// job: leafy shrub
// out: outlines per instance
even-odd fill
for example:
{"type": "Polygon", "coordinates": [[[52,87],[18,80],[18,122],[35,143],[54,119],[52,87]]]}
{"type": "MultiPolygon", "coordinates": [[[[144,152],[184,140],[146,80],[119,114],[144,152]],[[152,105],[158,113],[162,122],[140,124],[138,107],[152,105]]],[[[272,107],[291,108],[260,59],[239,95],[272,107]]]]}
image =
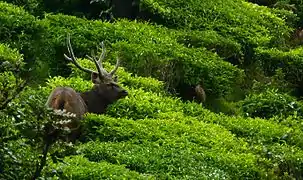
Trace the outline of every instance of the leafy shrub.
{"type": "Polygon", "coordinates": [[[234,40],[230,38],[223,37],[223,36],[218,34],[216,31],[210,30],[206,31],[196,30],[185,30],[187,31],[178,30],[177,32],[176,30],[178,41],[178,42],[183,44],[187,47],[191,47],[195,48],[202,47],[206,47],[208,50],[216,52],[219,56],[225,59],[234,58],[240,59],[243,55],[242,48],[240,44],[234,40]]]}
{"type": "Polygon", "coordinates": [[[25,10],[31,14],[35,15],[36,16],[41,15],[39,16],[43,15],[44,8],[43,7],[43,0],[2,0],[8,3],[10,3],[23,8],[25,10]]]}
{"type": "Polygon", "coordinates": [[[165,81],[170,88],[175,88],[181,85],[196,85],[202,82],[207,95],[220,97],[230,93],[235,86],[242,82],[244,76],[243,71],[227,62],[223,61],[216,55],[203,48],[199,48],[195,49],[182,47],[161,47],[155,44],[149,45],[142,45],[120,42],[114,45],[121,53],[124,58],[128,60],[128,65],[126,65],[127,70],[134,72],[140,75],[147,76],[151,75],[153,77],[165,81]],[[160,55],[154,54],[156,51],[160,55]],[[149,65],[149,69],[145,67],[149,65]]]}
{"type": "MultiPolygon", "coordinates": [[[[297,128],[285,124],[281,125],[274,121],[239,117],[232,117],[213,113],[205,109],[198,104],[189,102],[183,103],[177,99],[148,91],[129,88],[131,96],[115,103],[108,110],[107,115],[87,114],[84,121],[84,130],[83,145],[76,147],[78,152],[90,160],[77,161],[80,168],[88,163],[95,167],[104,161],[118,165],[123,165],[130,170],[143,174],[149,174],[159,178],[182,178],[187,177],[226,178],[246,177],[247,178],[284,176],[287,172],[291,178],[302,171],[295,169],[297,165],[301,166],[301,160],[297,158],[301,153],[303,143],[301,139],[302,131],[297,128]],[[274,144],[285,144],[284,148],[279,148],[274,144]],[[299,147],[292,150],[291,146],[299,147]],[[276,170],[279,174],[271,173],[276,170]],[[295,153],[294,157],[288,153],[295,153]],[[128,118],[137,119],[135,121],[128,118]],[[267,148],[265,152],[261,150],[267,148]],[[271,152],[274,156],[270,156],[271,152]]],[[[43,93],[49,92],[51,88],[60,85],[70,86],[80,91],[90,88],[91,82],[80,78],[85,74],[75,71],[70,78],[56,77],[49,81],[47,86],[42,88],[43,93]]],[[[49,172],[53,169],[57,170],[55,176],[64,177],[76,174],[81,171],[67,171],[65,166],[57,162],[47,169],[47,176],[54,176],[49,172]],[[63,174],[59,172],[62,166],[63,174]]],[[[81,60],[80,62],[90,66],[89,61],[81,60]]],[[[114,171],[115,167],[111,166],[107,171],[114,171]]],[[[88,177],[85,173],[79,176],[88,177]]],[[[288,122],[294,122],[290,118],[288,122]]]]}
{"type": "Polygon", "coordinates": [[[303,58],[302,47],[297,48],[289,50],[290,51],[285,51],[279,50],[276,48],[269,49],[261,48],[257,48],[256,51],[256,55],[255,57],[257,61],[261,62],[262,66],[264,70],[268,75],[272,75],[278,68],[282,68],[284,75],[285,73],[285,80],[286,80],[292,84],[293,84],[293,87],[296,87],[300,89],[300,85],[303,83],[302,78],[302,72],[303,58]]]}
{"type": "Polygon", "coordinates": [[[72,44],[77,57],[82,57],[97,46],[100,41],[104,40],[109,53],[108,57],[111,63],[115,63],[115,56],[119,54],[123,65],[127,71],[135,73],[141,76],[150,76],[165,81],[168,86],[173,88],[182,83],[184,84],[195,85],[199,83],[203,80],[207,92],[216,96],[222,96],[230,92],[233,86],[243,79],[243,71],[222,60],[219,56],[202,48],[193,49],[184,47],[176,42],[174,33],[166,28],[156,27],[152,26],[147,23],[143,23],[129,22],[125,20],[119,21],[113,24],[97,21],[88,21],[70,16],[58,15],[49,15],[41,22],[50,28],[48,30],[51,36],[53,47],[56,51],[56,57],[53,57],[52,66],[56,66],[64,72],[65,66],[65,62],[63,59],[63,53],[66,52],[65,41],[65,35],[67,32],[71,33],[72,39],[72,44]],[[106,45],[109,40],[111,42],[111,46],[106,45]],[[117,51],[120,53],[115,53],[112,51],[117,51]]]}
{"type": "Polygon", "coordinates": [[[52,53],[52,49],[48,48],[47,41],[45,38],[45,28],[40,24],[36,18],[28,13],[22,8],[4,2],[0,2],[0,42],[4,42],[12,48],[17,48],[24,56],[24,60],[27,64],[27,68],[33,67],[41,74],[35,75],[38,77],[45,77],[46,71],[41,71],[41,68],[44,68],[49,63],[47,63],[52,53]]]}
{"type": "MultiPolygon", "coordinates": [[[[0,117],[2,121],[0,128],[0,146],[1,148],[0,153],[1,161],[0,165],[1,171],[0,178],[9,179],[24,179],[22,178],[32,179],[35,173],[36,176],[40,166],[42,157],[40,155],[44,149],[44,145],[52,138],[51,150],[49,150],[52,160],[56,160],[57,150],[61,151],[61,156],[67,154],[72,153],[71,149],[67,148],[66,144],[62,143],[55,133],[55,135],[49,135],[49,125],[51,125],[50,132],[54,131],[58,132],[59,136],[64,136],[68,131],[68,129],[62,129],[60,125],[63,121],[72,120],[68,117],[63,117],[58,115],[45,107],[46,98],[43,97],[43,88],[35,90],[31,88],[27,88],[19,94],[19,96],[14,98],[0,113],[0,117]],[[63,152],[69,150],[70,152],[63,152]]],[[[70,144],[68,148],[72,148],[70,144]]]]}
{"type": "MultiPolygon", "coordinates": [[[[276,8],[280,10],[286,10],[294,12],[297,16],[298,17],[296,27],[300,27],[303,21],[303,9],[302,2],[299,0],[275,0],[268,4],[266,4],[270,6],[271,7],[276,8]]],[[[258,2],[257,0],[256,2],[258,2]]]]}
{"type": "MultiPolygon", "coordinates": [[[[212,123],[221,125],[240,137],[246,138],[248,141],[257,142],[271,143],[285,141],[289,144],[298,146],[299,147],[303,147],[303,141],[299,138],[303,133],[296,129],[300,128],[300,123],[292,124],[298,121],[291,118],[284,124],[279,124],[279,121],[272,119],[271,121],[255,118],[232,117],[221,114],[217,114],[205,109],[199,104],[191,102],[183,103],[179,98],[170,97],[165,94],[147,91],[145,91],[143,86],[138,89],[133,89],[133,87],[125,87],[129,92],[128,97],[120,100],[108,107],[106,114],[118,118],[127,118],[137,120],[148,118],[165,119],[170,120],[175,118],[178,119],[184,115],[190,117],[195,117],[200,121],[212,123]],[[282,139],[286,135],[288,139],[282,139]]],[[[46,88],[48,93],[51,91],[52,87],[63,85],[72,87],[79,91],[83,91],[90,88],[91,82],[82,79],[77,77],[74,77],[66,79],[61,77],[56,77],[49,81],[46,88]]]]}
{"type": "Polygon", "coordinates": [[[135,120],[139,119],[157,117],[158,113],[163,112],[180,111],[182,107],[181,104],[181,100],[174,98],[167,97],[160,94],[153,93],[149,92],[145,92],[140,89],[128,89],[129,95],[125,98],[120,100],[116,103],[109,106],[107,113],[115,117],[125,117],[130,118],[135,120]]]}
{"type": "Polygon", "coordinates": [[[303,158],[299,158],[303,151],[299,148],[286,145],[283,141],[286,140],[284,136],[290,129],[274,123],[259,119],[246,119],[226,117],[221,118],[212,113],[201,115],[201,119],[197,119],[183,115],[179,113],[168,113],[167,117],[154,119],[146,119],[138,121],[132,121],[128,119],[120,118],[118,119],[102,115],[103,116],[89,115],[85,120],[87,139],[94,140],[80,146],[79,152],[92,161],[98,162],[105,160],[115,164],[125,164],[133,170],[143,173],[147,172],[155,175],[159,178],[182,178],[184,174],[188,177],[200,175],[199,177],[217,178],[250,177],[255,178],[263,173],[272,178],[279,174],[279,176],[299,177],[302,171],[297,168],[302,166],[303,158]],[[226,129],[214,124],[223,121],[221,124],[229,129],[233,126],[232,131],[233,134],[226,133],[226,129]],[[247,166],[249,164],[254,164],[255,157],[259,168],[256,169],[249,165],[248,169],[239,167],[247,166]],[[216,120],[209,123],[205,123],[200,121],[214,119],[216,120]],[[225,154],[225,147],[231,153],[225,154]],[[169,166],[171,170],[169,174],[166,173],[169,166]],[[183,160],[179,165],[179,158],[183,160]],[[238,131],[234,129],[237,125],[238,131]],[[238,138],[233,138],[235,134],[238,138]],[[209,177],[212,173],[214,176],[209,177]],[[280,139],[280,146],[278,139],[280,139]]]}
{"type": "MultiPolygon", "coordinates": [[[[30,179],[31,177],[31,173],[30,173],[33,169],[34,165],[33,160],[34,159],[38,158],[34,152],[35,152],[33,148],[27,143],[25,139],[22,139],[19,137],[9,141],[2,137],[0,139],[1,140],[0,147],[0,159],[1,157],[0,166],[0,178],[3,179],[11,180],[16,179],[24,179],[22,178],[30,179]]],[[[5,125],[10,125],[3,128],[5,131],[14,130],[13,124],[9,121],[7,121],[1,116],[2,112],[0,112],[1,121],[1,125],[0,126],[5,125]]],[[[5,134],[10,136],[12,135],[10,134],[5,134]]],[[[1,131],[2,127],[0,127],[1,131]]],[[[3,136],[2,131],[1,133],[3,136]]]]}
{"type": "MultiPolygon", "coordinates": [[[[37,161],[39,153],[38,151],[42,136],[40,134],[43,127],[42,125],[44,120],[41,109],[41,103],[40,98],[37,98],[37,96],[33,95],[31,97],[25,96],[27,99],[24,98],[23,94],[25,91],[23,91],[8,104],[0,112],[1,123],[0,128],[1,133],[0,134],[0,152],[1,160],[0,167],[1,171],[0,176],[1,179],[24,179],[22,178],[30,179],[35,169],[35,164],[37,161]]],[[[34,93],[31,91],[27,91],[29,93],[34,93]]]]}
{"type": "Polygon", "coordinates": [[[14,98],[14,96],[19,92],[15,91],[18,89],[19,82],[18,84],[18,78],[16,78],[12,72],[9,71],[7,72],[0,73],[0,93],[1,91],[0,98],[0,109],[2,109],[7,103],[6,101],[10,99],[14,98]]]}
{"type": "Polygon", "coordinates": [[[23,67],[24,66],[23,57],[17,50],[18,49],[12,49],[6,44],[1,44],[0,42],[0,72],[6,71],[9,70],[17,70],[23,67]]]}
{"type": "MultiPolygon", "coordinates": [[[[197,117],[199,120],[220,125],[231,131],[234,134],[239,137],[245,138],[247,142],[250,142],[254,144],[262,143],[262,144],[285,143],[296,146],[302,149],[303,147],[303,140],[299,137],[303,135],[302,130],[300,130],[300,123],[295,123],[297,119],[293,118],[288,119],[288,124],[285,123],[285,125],[278,123],[275,119],[271,119],[271,121],[265,119],[255,118],[245,118],[238,116],[234,117],[226,116],[222,114],[218,115],[208,111],[204,111],[197,117]],[[296,125],[292,127],[290,124],[296,125]]],[[[277,120],[280,121],[280,118],[277,120]]]]}
{"type": "Polygon", "coordinates": [[[3,0],[14,5],[23,7],[24,9],[33,15],[38,16],[43,16],[45,12],[54,13],[61,13],[78,16],[79,17],[93,18],[97,19],[99,17],[99,13],[103,10],[106,10],[107,6],[103,1],[99,3],[92,4],[90,0],[86,1],[76,0],[65,1],[55,0],[50,1],[48,0],[45,1],[41,0],[3,0]]]}
{"type": "MultiPolygon", "coordinates": [[[[141,3],[141,9],[150,13],[153,21],[169,27],[189,29],[195,30],[206,29],[214,30],[225,37],[229,37],[231,36],[243,45],[249,44],[250,45],[269,45],[268,43],[273,40],[276,41],[283,39],[284,35],[289,33],[290,28],[286,26],[284,19],[277,17],[269,8],[260,6],[240,0],[228,0],[223,2],[219,0],[209,1],[199,0],[195,1],[171,0],[173,1],[157,0],[143,0],[141,3]]],[[[279,11],[284,17],[288,17],[292,14],[287,11],[279,11]]],[[[277,42],[275,45],[280,46],[277,42]]]]}
{"type": "Polygon", "coordinates": [[[60,178],[67,179],[73,178],[80,179],[105,179],[109,178],[112,179],[155,179],[150,175],[140,174],[134,171],[131,171],[122,165],[114,165],[107,162],[92,162],[82,156],[72,156],[64,158],[64,163],[56,163],[58,164],[51,163],[49,167],[45,171],[44,177],[60,178]]]}
{"type": "Polygon", "coordinates": [[[303,173],[302,169],[303,167],[303,161],[302,157],[303,153],[302,150],[298,152],[298,148],[294,147],[288,147],[284,145],[277,145],[267,149],[267,152],[270,152],[270,156],[273,157],[272,159],[279,164],[279,170],[275,172],[277,172],[281,177],[285,176],[288,178],[294,177],[295,179],[299,179],[302,177],[303,173]],[[287,152],[294,152],[292,153],[285,153],[287,152]],[[284,173],[286,172],[290,173],[288,174],[284,173]],[[291,171],[288,170],[291,169],[291,171]]]}
{"type": "Polygon", "coordinates": [[[242,112],[244,116],[255,117],[259,117],[268,119],[274,116],[279,116],[286,117],[295,113],[299,115],[303,115],[303,107],[301,103],[297,102],[295,98],[290,96],[287,94],[283,94],[279,93],[277,89],[266,89],[268,90],[264,92],[259,94],[251,94],[246,97],[241,103],[242,107],[242,112]]]}
{"type": "Polygon", "coordinates": [[[4,109],[12,99],[14,99],[18,94],[24,87],[24,83],[20,77],[20,71],[23,70],[24,63],[23,60],[23,56],[15,49],[11,49],[8,45],[0,43],[0,110],[4,109]]]}
{"type": "Polygon", "coordinates": [[[258,177],[262,176],[262,167],[255,166],[256,156],[245,152],[248,150],[245,142],[236,138],[222,127],[197,121],[189,117],[179,117],[179,119],[162,120],[158,119],[147,119],[139,121],[132,121],[125,119],[118,119],[102,116],[88,115],[85,121],[86,125],[91,128],[88,132],[92,138],[102,141],[89,142],[80,146],[79,152],[92,161],[98,162],[105,160],[115,164],[118,163],[126,164],[130,169],[142,173],[150,173],[159,178],[174,178],[195,177],[214,178],[251,177],[258,177]]]}

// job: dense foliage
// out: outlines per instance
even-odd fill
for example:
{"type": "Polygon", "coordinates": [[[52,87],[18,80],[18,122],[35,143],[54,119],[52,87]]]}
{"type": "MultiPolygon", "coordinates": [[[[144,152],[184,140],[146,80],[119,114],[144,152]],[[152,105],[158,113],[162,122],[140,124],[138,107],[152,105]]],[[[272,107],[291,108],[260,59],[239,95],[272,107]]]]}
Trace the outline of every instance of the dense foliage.
{"type": "Polygon", "coordinates": [[[301,100],[303,85],[302,62],[303,50],[299,44],[294,45],[291,35],[294,27],[298,27],[302,12],[300,3],[291,1],[298,9],[290,11],[272,1],[265,7],[242,0],[211,1],[199,0],[194,1],[176,0],[140,0],[140,11],[137,20],[119,19],[110,22],[98,19],[98,13],[108,8],[108,1],[87,2],[76,0],[64,1],[33,0],[29,1],[6,0],[0,4],[0,179],[31,179],[35,174],[45,179],[231,179],[303,179],[303,105],[301,100]],[[49,127],[58,128],[63,135],[70,129],[60,129],[59,125],[72,118],[68,116],[61,116],[46,108],[45,104],[49,94],[55,87],[62,86],[70,87],[79,92],[85,92],[93,87],[90,75],[80,70],[64,58],[63,54],[68,52],[66,45],[66,34],[71,34],[71,43],[79,63],[83,67],[96,70],[94,63],[85,56],[95,49],[100,53],[99,44],[103,40],[106,48],[106,57],[103,64],[105,69],[113,69],[117,56],[122,61],[117,73],[120,85],[128,91],[128,96],[110,105],[104,114],[87,113],[81,122],[82,134],[76,142],[68,144],[50,135],[49,127]],[[193,101],[195,85],[202,85],[206,94],[206,102],[193,101]],[[39,166],[43,161],[41,155],[48,139],[53,139],[44,167],[40,175],[39,166]],[[185,101],[185,95],[189,96],[189,101],[185,101]],[[274,3],[276,8],[270,8],[274,3]]]}

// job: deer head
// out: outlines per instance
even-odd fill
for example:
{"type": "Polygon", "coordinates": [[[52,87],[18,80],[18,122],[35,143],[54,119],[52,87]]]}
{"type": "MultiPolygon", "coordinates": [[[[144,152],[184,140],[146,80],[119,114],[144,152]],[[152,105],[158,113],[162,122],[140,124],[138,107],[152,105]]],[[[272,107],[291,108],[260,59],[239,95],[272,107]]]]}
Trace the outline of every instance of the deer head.
{"type": "Polygon", "coordinates": [[[79,65],[73,51],[70,41],[70,37],[68,34],[67,39],[67,44],[68,52],[70,56],[64,55],[65,59],[71,62],[78,68],[83,71],[91,74],[91,79],[94,84],[93,88],[89,92],[79,93],[85,102],[88,108],[88,112],[99,113],[97,114],[103,113],[106,107],[110,104],[116,101],[121,98],[123,98],[128,95],[127,91],[119,86],[117,76],[114,75],[117,70],[119,66],[119,58],[118,58],[115,66],[112,71],[108,72],[103,68],[102,63],[105,57],[106,50],[103,42],[100,43],[102,48],[102,52],[97,61],[94,51],[91,51],[91,56],[86,55],[86,57],[94,63],[96,67],[97,72],[93,70],[85,68],[79,65]]]}

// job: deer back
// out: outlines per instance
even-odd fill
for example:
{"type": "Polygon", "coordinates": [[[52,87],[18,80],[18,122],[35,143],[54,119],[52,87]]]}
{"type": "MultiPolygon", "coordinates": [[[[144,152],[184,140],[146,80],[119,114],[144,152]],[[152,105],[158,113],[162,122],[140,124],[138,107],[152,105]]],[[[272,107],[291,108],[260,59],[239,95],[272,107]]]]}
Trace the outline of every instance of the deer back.
{"type": "Polygon", "coordinates": [[[71,88],[67,87],[56,87],[51,93],[46,103],[49,108],[51,108],[59,110],[64,110],[64,109],[68,112],[75,114],[78,119],[82,118],[83,116],[87,111],[87,107],[81,96],[71,88]]]}

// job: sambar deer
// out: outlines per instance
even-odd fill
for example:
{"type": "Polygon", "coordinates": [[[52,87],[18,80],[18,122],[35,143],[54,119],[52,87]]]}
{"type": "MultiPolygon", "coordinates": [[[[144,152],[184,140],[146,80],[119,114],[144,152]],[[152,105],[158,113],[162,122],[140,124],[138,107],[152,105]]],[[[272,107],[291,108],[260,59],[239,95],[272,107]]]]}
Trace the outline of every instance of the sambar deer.
{"type": "Polygon", "coordinates": [[[80,121],[86,112],[100,114],[104,113],[107,107],[111,104],[118,100],[127,96],[128,92],[117,84],[117,76],[113,76],[117,70],[119,66],[119,58],[117,58],[116,64],[114,68],[111,72],[107,72],[102,65],[102,60],[104,59],[106,50],[105,49],[103,42],[101,42],[102,52],[98,60],[97,60],[92,50],[91,56],[85,56],[92,61],[93,61],[97,69],[97,72],[93,70],[82,67],[77,61],[77,59],[74,54],[70,41],[70,37],[68,34],[67,39],[67,48],[70,56],[64,55],[65,59],[71,62],[78,68],[83,71],[91,74],[91,79],[94,85],[91,90],[84,92],[77,92],[69,87],[58,87],[53,90],[49,96],[46,105],[50,108],[57,110],[64,110],[67,112],[72,113],[76,115],[75,119],[69,123],[64,125],[68,127],[72,132],[68,139],[75,140],[80,134],[79,129],[80,125],[80,121]]]}

